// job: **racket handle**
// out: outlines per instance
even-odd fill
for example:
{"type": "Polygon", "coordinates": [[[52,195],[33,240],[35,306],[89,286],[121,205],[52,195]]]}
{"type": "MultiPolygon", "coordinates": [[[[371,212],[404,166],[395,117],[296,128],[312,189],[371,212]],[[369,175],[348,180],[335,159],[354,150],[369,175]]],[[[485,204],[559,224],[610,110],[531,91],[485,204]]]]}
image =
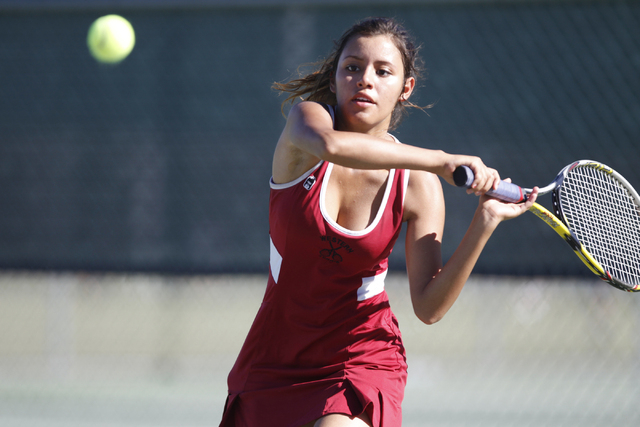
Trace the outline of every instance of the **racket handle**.
{"type": "MultiPolygon", "coordinates": [[[[507,182],[501,181],[497,189],[493,190],[489,190],[486,194],[494,198],[507,202],[518,203],[526,200],[526,194],[520,186],[507,182]]],[[[467,166],[458,166],[454,172],[453,177],[455,184],[460,187],[470,188],[474,180],[474,172],[467,166]]]]}

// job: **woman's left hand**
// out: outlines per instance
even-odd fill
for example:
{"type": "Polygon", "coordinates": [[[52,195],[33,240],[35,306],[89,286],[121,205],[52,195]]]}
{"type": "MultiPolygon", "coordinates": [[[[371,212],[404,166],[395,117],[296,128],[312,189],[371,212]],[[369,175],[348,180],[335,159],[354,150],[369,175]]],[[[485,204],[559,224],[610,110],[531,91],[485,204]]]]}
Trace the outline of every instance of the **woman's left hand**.
{"type": "MultiPolygon", "coordinates": [[[[503,202],[497,199],[484,195],[480,197],[479,205],[479,209],[488,215],[488,219],[494,220],[498,223],[510,219],[517,217],[527,211],[536,201],[538,194],[538,187],[534,187],[526,202],[522,203],[513,203],[503,202]]],[[[507,177],[506,182],[512,182],[507,177]]]]}

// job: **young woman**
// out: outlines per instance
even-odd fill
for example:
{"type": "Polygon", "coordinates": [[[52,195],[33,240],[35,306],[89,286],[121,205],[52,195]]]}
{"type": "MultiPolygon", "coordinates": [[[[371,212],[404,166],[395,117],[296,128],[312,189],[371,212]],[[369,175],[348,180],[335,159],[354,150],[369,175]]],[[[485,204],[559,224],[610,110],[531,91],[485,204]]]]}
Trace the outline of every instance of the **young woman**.
{"type": "Polygon", "coordinates": [[[334,51],[316,73],[275,87],[291,94],[289,101],[306,94],[306,100],[293,105],[274,152],[270,202],[270,274],[263,302],[228,380],[229,394],[221,426],[304,427],[356,426],[399,427],[406,376],[405,354],[397,324],[384,289],[387,260],[403,223],[407,222],[406,259],[411,298],[416,315],[427,325],[439,321],[455,302],[489,237],[501,221],[520,215],[536,200],[536,190],[525,204],[507,204],[482,196],[465,237],[444,267],[440,250],[445,214],[443,195],[438,176],[453,184],[452,173],[458,165],[469,165],[476,174],[471,192],[481,195],[499,183],[499,174],[476,157],[457,155],[400,144],[388,131],[397,124],[417,81],[416,50],[404,29],[390,19],[370,19],[354,25],[338,42],[334,51]]]}

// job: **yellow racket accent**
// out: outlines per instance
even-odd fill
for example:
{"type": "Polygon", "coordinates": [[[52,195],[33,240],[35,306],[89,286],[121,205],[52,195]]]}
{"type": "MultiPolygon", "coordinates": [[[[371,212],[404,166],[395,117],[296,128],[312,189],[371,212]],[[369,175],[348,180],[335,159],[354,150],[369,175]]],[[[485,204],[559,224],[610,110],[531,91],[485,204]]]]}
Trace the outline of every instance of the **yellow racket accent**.
{"type": "Polygon", "coordinates": [[[532,207],[529,210],[545,222],[559,235],[569,244],[576,254],[592,272],[604,280],[608,280],[608,277],[602,266],[589,254],[581,243],[574,237],[570,231],[555,215],[545,208],[537,203],[534,203],[532,207]]]}

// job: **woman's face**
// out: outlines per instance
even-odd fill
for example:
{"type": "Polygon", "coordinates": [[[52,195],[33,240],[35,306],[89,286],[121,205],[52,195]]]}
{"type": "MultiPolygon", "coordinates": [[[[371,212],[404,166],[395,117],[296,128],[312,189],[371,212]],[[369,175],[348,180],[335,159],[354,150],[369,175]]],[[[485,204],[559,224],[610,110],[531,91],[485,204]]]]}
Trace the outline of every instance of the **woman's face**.
{"type": "Polygon", "coordinates": [[[388,35],[378,36],[356,36],[348,41],[339,59],[335,76],[331,83],[331,90],[336,94],[338,107],[338,127],[345,130],[376,134],[380,136],[387,133],[392,113],[397,102],[408,99],[416,82],[412,77],[405,79],[401,53],[388,35]]]}

